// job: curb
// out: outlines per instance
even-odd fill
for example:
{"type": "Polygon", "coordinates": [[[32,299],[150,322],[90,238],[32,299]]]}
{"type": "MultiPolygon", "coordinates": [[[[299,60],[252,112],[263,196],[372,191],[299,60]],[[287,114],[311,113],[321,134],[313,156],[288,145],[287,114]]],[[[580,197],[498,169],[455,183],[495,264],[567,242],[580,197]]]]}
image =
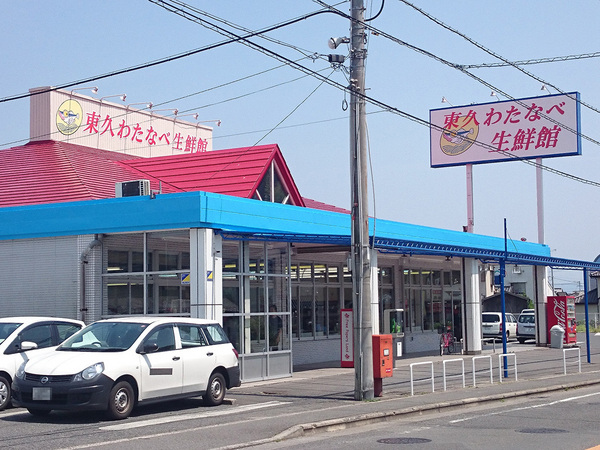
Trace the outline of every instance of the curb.
{"type": "Polygon", "coordinates": [[[463,406],[526,396],[555,391],[572,389],[600,384],[600,379],[581,381],[503,393],[428,404],[383,412],[372,413],[327,420],[318,422],[295,425],[272,437],[254,441],[222,447],[215,450],[228,450],[240,448],[246,448],[324,432],[336,431],[396,419],[410,414],[434,411],[451,408],[458,408],[463,406]]]}

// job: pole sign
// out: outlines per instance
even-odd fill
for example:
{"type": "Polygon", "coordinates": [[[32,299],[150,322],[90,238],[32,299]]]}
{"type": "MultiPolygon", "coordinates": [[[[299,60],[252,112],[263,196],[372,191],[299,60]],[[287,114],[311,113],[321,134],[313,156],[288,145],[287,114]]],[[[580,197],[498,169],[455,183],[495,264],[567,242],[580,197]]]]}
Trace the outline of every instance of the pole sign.
{"type": "Polygon", "coordinates": [[[566,156],[581,154],[579,92],[564,94],[543,96],[505,101],[430,110],[430,153],[431,167],[441,167],[459,165],[488,163],[514,160],[566,156]]]}
{"type": "Polygon", "coordinates": [[[354,328],[353,319],[353,309],[341,309],[341,326],[342,324],[341,333],[341,367],[354,367],[354,363],[353,332],[354,328]]]}

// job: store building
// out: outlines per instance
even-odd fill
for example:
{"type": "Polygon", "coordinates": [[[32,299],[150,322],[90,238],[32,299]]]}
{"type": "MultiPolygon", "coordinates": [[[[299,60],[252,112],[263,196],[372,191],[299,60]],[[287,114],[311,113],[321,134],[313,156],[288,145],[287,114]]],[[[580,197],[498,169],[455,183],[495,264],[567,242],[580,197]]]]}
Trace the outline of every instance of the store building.
{"type": "MultiPolygon", "coordinates": [[[[0,307],[3,315],[44,314],[94,320],[118,315],[139,314],[189,315],[220,320],[239,353],[244,381],[292,375],[293,367],[340,360],[341,342],[340,310],[352,307],[352,275],[349,270],[350,222],[348,211],[302,197],[277,145],[210,151],[211,127],[196,130],[193,122],[181,125],[192,131],[185,137],[176,120],[113,105],[62,90],[32,96],[32,139],[28,144],[0,151],[0,307]],[[155,133],[164,138],[145,143],[137,141],[155,133]],[[133,134],[119,133],[108,120],[120,130],[138,130],[133,134]],[[207,142],[198,152],[197,141],[207,142]],[[177,143],[189,141],[188,150],[177,143]],[[82,109],[73,110],[75,99],[82,109]]],[[[405,309],[404,353],[432,351],[439,345],[439,329],[449,325],[462,340],[464,351],[475,354],[481,351],[479,265],[505,259],[506,263],[533,265],[536,283],[535,304],[541,308],[546,300],[546,265],[600,268],[600,264],[551,258],[548,246],[519,241],[511,244],[511,252],[506,252],[504,239],[377,219],[377,234],[372,237],[373,334],[381,332],[384,309],[405,309]]]]}

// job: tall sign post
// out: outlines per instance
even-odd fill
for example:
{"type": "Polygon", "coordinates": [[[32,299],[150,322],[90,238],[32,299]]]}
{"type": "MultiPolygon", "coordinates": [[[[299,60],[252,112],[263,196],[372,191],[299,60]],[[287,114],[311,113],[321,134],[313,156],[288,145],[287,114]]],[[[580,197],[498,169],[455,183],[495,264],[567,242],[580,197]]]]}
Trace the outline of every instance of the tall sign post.
{"type": "Polygon", "coordinates": [[[372,353],[371,284],[371,267],[368,218],[367,172],[365,93],[365,61],[366,57],[365,40],[364,11],[363,0],[352,0],[351,6],[350,71],[351,102],[350,109],[350,154],[351,178],[352,262],[354,329],[355,400],[370,400],[374,398],[373,360],[372,353]]]}

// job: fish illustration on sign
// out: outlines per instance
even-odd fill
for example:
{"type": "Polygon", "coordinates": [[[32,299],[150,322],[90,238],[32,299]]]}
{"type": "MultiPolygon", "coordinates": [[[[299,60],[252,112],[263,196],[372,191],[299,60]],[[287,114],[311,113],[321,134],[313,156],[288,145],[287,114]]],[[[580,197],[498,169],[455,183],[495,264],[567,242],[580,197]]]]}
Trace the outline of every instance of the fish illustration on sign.
{"type": "Polygon", "coordinates": [[[463,153],[473,145],[478,135],[479,127],[472,123],[470,128],[465,128],[464,123],[468,118],[460,118],[453,128],[444,128],[441,135],[440,142],[440,148],[445,155],[455,156],[463,153]]]}
{"type": "Polygon", "coordinates": [[[63,102],[58,108],[56,116],[56,126],[60,133],[64,135],[71,135],[77,131],[81,125],[82,122],[83,112],[81,105],[76,100],[70,99],[63,102]]]}

